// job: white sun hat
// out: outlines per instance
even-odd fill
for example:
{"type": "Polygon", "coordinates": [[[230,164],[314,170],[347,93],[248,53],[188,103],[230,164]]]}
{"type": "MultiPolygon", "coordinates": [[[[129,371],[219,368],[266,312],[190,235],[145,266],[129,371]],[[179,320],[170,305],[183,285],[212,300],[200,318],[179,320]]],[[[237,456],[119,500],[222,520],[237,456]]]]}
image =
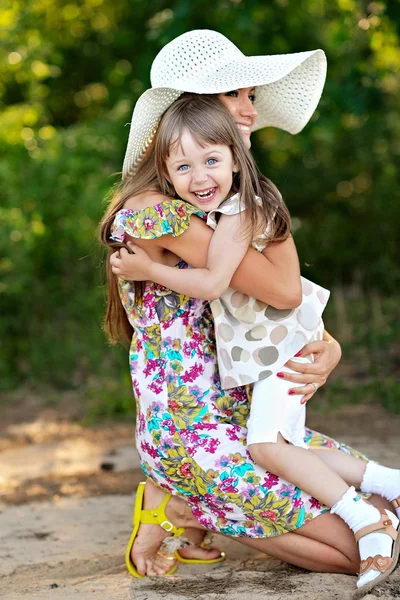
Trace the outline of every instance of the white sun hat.
{"type": "Polygon", "coordinates": [[[212,30],[194,30],[181,35],[170,42],[159,52],[153,62],[150,75],[152,87],[142,94],[135,105],[131,123],[128,143],[123,166],[123,179],[133,174],[141,158],[151,142],[156,131],[161,117],[170,105],[185,91],[200,94],[216,94],[242,88],[256,87],[254,108],[259,112],[251,131],[271,126],[296,134],[302,130],[313,114],[320,98],[326,77],[326,58],[323,50],[317,50],[288,54],[257,56],[246,56],[224,35],[212,30]]]}

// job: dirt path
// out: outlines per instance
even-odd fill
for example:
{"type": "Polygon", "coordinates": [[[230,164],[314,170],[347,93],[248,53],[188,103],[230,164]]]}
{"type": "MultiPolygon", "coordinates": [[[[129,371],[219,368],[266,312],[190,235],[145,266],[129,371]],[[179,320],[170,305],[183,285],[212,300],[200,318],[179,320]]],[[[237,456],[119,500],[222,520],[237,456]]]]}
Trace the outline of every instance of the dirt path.
{"type": "MultiPolygon", "coordinates": [[[[92,427],[84,427],[72,422],[80,414],[75,403],[70,401],[55,408],[40,408],[41,401],[30,398],[6,406],[0,427],[0,583],[2,600],[172,600],[229,598],[235,600],[252,597],[273,600],[308,600],[351,599],[354,587],[354,578],[340,575],[311,574],[246,549],[236,542],[219,537],[218,543],[228,554],[227,562],[212,567],[180,565],[178,573],[170,578],[133,580],[126,574],[123,558],[124,547],[129,535],[133,501],[132,492],[142,477],[133,443],[133,429],[131,425],[115,423],[92,427]]],[[[310,413],[310,426],[335,436],[389,465],[398,466],[400,447],[399,435],[400,417],[387,414],[382,408],[358,406],[344,408],[328,416],[310,413]]],[[[375,591],[367,599],[400,597],[400,572],[392,577],[390,583],[375,591]]]]}

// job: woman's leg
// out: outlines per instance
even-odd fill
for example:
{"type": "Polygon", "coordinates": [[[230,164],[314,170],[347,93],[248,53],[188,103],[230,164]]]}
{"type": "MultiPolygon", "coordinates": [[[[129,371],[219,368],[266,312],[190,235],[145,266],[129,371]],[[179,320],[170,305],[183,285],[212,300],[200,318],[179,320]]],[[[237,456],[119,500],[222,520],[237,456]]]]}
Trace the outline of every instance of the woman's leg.
{"type": "Polygon", "coordinates": [[[309,523],[294,531],[280,536],[264,539],[244,538],[236,539],[242,543],[275,558],[310,571],[355,574],[359,571],[360,559],[354,536],[345,523],[338,517],[327,512],[315,518],[309,523]]]}
{"type": "MultiPolygon", "coordinates": [[[[311,571],[355,574],[359,572],[360,559],[358,550],[353,533],[340,518],[327,512],[314,519],[309,523],[291,533],[269,539],[242,538],[238,541],[276,558],[294,565],[311,571]]],[[[372,495],[369,500],[374,506],[391,510],[391,504],[380,496],[372,495]]]]}
{"type": "MultiPolygon", "coordinates": [[[[359,568],[359,555],[353,534],[340,518],[329,513],[324,513],[306,525],[292,532],[279,536],[262,539],[248,538],[233,538],[237,541],[252,547],[259,551],[299,567],[313,571],[355,574],[359,568]]],[[[171,567],[171,563],[156,554],[167,533],[157,525],[141,525],[133,547],[131,557],[139,573],[150,575],[162,575],[171,567]]],[[[168,504],[165,511],[168,518],[175,526],[203,530],[192,514],[189,507],[185,501],[174,495],[168,504]]],[[[144,508],[153,508],[159,505],[164,496],[164,492],[149,481],[144,508]]],[[[390,509],[390,503],[379,496],[371,496],[370,502],[376,506],[390,509]]]]}

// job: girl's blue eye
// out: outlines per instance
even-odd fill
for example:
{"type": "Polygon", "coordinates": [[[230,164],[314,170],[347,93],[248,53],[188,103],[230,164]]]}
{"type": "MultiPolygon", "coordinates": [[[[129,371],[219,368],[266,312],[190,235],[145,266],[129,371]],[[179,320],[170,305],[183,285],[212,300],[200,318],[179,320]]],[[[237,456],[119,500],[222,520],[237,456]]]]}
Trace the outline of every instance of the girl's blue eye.
{"type": "Polygon", "coordinates": [[[189,168],[188,165],[182,165],[178,167],[178,171],[185,171],[189,168]]]}
{"type": "Polygon", "coordinates": [[[208,160],[207,158],[206,164],[209,166],[211,166],[217,163],[217,160],[214,158],[209,158],[208,160]]]}
{"type": "Polygon", "coordinates": [[[238,97],[238,92],[237,90],[233,90],[228,92],[227,92],[223,95],[230,97],[238,97]]]}
{"type": "Polygon", "coordinates": [[[250,100],[253,104],[255,101],[255,94],[250,94],[249,97],[250,100]]]}

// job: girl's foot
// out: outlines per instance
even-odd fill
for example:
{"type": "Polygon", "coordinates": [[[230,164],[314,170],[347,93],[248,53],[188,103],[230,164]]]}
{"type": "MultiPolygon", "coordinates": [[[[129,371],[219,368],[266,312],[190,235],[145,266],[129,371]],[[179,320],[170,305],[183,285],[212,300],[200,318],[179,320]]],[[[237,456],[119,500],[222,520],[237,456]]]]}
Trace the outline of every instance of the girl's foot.
{"type": "Polygon", "coordinates": [[[358,591],[355,597],[359,598],[365,594],[376,585],[387,578],[396,567],[399,557],[400,542],[399,531],[400,527],[399,519],[390,511],[381,509],[377,509],[381,513],[379,522],[370,525],[359,530],[355,536],[358,543],[361,561],[360,566],[360,574],[357,584],[358,591]]]}
{"type": "MultiPolygon", "coordinates": [[[[173,551],[168,550],[168,544],[162,544],[170,535],[163,528],[156,524],[141,523],[138,530],[130,552],[130,559],[139,574],[151,576],[155,575],[162,576],[169,572],[177,562],[173,551]]],[[[210,547],[199,547],[206,532],[192,528],[185,529],[184,537],[190,544],[179,549],[179,553],[184,561],[200,560],[215,561],[221,560],[225,557],[218,549],[210,547]]],[[[165,497],[165,492],[148,480],[144,487],[143,510],[149,510],[159,506],[165,497]]],[[[166,509],[173,523],[175,524],[173,516],[174,511],[172,505],[183,501],[173,496],[166,509]]]]}

